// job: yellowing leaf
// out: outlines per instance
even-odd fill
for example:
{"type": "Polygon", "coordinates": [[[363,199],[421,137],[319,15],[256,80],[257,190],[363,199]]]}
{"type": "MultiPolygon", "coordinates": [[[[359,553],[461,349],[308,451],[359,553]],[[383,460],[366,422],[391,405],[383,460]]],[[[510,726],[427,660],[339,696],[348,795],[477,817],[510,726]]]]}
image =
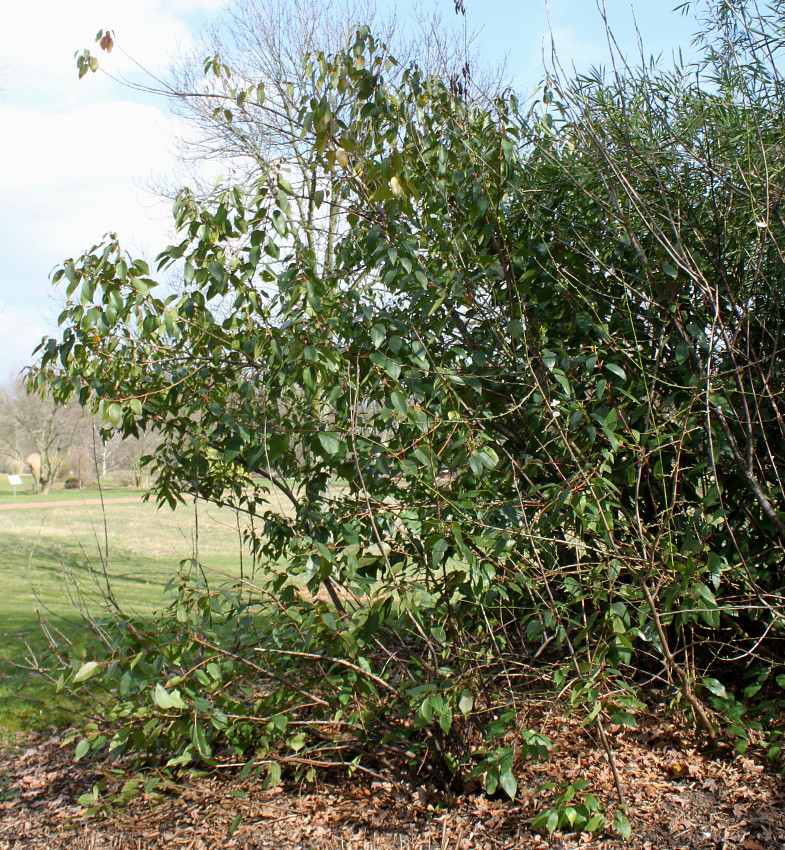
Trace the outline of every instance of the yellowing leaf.
{"type": "Polygon", "coordinates": [[[90,661],[83,664],[76,673],[73,680],[74,683],[79,683],[87,680],[97,673],[99,669],[99,664],[94,661],[90,661]]]}

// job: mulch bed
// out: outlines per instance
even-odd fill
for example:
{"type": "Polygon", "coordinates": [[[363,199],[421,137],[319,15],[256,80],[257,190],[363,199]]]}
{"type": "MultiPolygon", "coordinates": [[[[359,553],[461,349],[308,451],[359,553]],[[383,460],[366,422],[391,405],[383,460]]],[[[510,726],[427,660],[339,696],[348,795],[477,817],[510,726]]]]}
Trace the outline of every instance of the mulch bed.
{"type": "Polygon", "coordinates": [[[542,782],[587,778],[593,791],[606,805],[614,802],[613,780],[604,752],[577,724],[562,721],[555,728],[544,730],[555,743],[550,762],[526,764],[519,773],[520,794],[514,805],[477,794],[448,799],[436,792],[362,776],[320,778],[309,784],[287,784],[267,790],[229,771],[198,777],[181,777],[176,788],[155,799],[143,796],[105,817],[84,818],[75,800],[92,787],[103,766],[98,762],[73,761],[73,746],[62,747],[62,732],[23,737],[0,754],[0,850],[30,848],[66,848],[70,850],[107,850],[117,848],[185,848],[192,850],[220,850],[319,848],[466,850],[496,850],[500,848],[612,848],[708,850],[766,850],[785,847],[784,779],[756,757],[701,749],[689,732],[649,721],[638,731],[611,727],[612,743],[628,799],[633,838],[627,843],[614,834],[540,836],[529,830],[531,819],[545,804],[542,782]]]}

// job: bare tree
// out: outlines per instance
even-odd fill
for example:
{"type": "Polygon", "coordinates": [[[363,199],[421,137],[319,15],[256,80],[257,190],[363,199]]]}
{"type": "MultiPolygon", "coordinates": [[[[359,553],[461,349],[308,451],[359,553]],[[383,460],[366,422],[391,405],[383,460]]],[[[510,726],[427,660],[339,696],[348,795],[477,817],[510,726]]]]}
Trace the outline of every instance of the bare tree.
{"type": "MultiPolygon", "coordinates": [[[[366,25],[389,49],[401,71],[414,62],[439,78],[448,80],[457,93],[477,100],[502,90],[508,82],[504,65],[490,67],[476,55],[473,46],[475,34],[468,31],[462,13],[442,18],[438,12],[418,10],[408,15],[382,10],[374,0],[233,0],[218,25],[208,32],[194,52],[176,62],[169,89],[177,98],[177,113],[186,120],[187,131],[177,142],[181,160],[194,166],[192,180],[196,196],[208,197],[216,188],[204,174],[204,163],[218,163],[224,172],[224,184],[249,184],[262,176],[283,173],[294,188],[289,228],[306,232],[308,246],[322,256],[329,272],[332,248],[341,223],[341,185],[345,177],[340,168],[327,170],[317,167],[310,135],[319,129],[304,127],[301,111],[303,96],[320,88],[315,83],[318,68],[303,61],[303,56],[329,55],[344,49],[359,25],[366,25]],[[257,97],[237,99],[238,92],[256,91],[257,97]]],[[[336,124],[340,123],[348,95],[335,90],[329,107],[336,124]]],[[[344,152],[337,152],[341,164],[344,152]]]]}
{"type": "Polygon", "coordinates": [[[0,388],[0,455],[20,462],[32,474],[35,491],[43,494],[48,493],[57,476],[64,466],[69,453],[86,421],[85,412],[75,402],[60,406],[48,395],[43,397],[27,393],[23,381],[19,378],[0,388]]]}
{"type": "Polygon", "coordinates": [[[138,436],[123,437],[120,433],[108,434],[103,430],[99,419],[86,417],[76,436],[68,455],[68,474],[80,487],[91,486],[111,475],[117,483],[141,488],[148,486],[149,478],[142,463],[142,457],[154,454],[160,442],[160,436],[153,430],[141,431],[138,436]]]}

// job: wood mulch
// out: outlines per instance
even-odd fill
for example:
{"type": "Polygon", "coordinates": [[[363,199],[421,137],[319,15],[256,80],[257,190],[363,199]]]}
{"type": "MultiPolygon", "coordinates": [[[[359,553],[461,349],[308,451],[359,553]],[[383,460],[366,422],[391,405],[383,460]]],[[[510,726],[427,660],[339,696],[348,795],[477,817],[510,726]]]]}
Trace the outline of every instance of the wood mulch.
{"type": "Polygon", "coordinates": [[[784,779],[757,757],[701,749],[690,732],[650,720],[637,731],[611,727],[610,735],[629,805],[633,836],[629,843],[612,834],[539,836],[529,829],[532,816],[544,806],[542,782],[587,778],[593,791],[606,805],[614,802],[612,775],[602,749],[576,724],[567,721],[544,731],[556,742],[549,762],[525,764],[518,774],[521,792],[514,805],[478,794],[448,799],[438,793],[363,776],[318,778],[313,784],[287,784],[267,790],[228,771],[200,777],[181,777],[176,787],[157,797],[141,796],[107,816],[83,817],[75,799],[90,789],[102,770],[101,763],[74,762],[73,746],[62,747],[62,732],[26,736],[0,754],[0,850],[34,849],[105,850],[120,848],[185,848],[189,850],[221,850],[319,848],[466,850],[497,850],[501,848],[633,848],[637,850],[732,850],[766,850],[785,847],[784,779]]]}

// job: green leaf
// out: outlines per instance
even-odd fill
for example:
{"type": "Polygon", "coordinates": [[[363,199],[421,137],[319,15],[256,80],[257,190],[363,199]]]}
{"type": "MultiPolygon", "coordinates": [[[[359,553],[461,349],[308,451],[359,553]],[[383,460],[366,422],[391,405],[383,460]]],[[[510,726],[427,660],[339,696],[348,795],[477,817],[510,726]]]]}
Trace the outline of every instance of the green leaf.
{"type": "Polygon", "coordinates": [[[275,787],[280,783],[281,777],[281,766],[276,762],[274,762],[269,765],[266,777],[264,783],[264,788],[267,789],[275,787]]]}
{"type": "Polygon", "coordinates": [[[449,733],[452,726],[452,721],[453,719],[451,710],[447,706],[446,710],[441,710],[438,715],[438,723],[440,727],[445,734],[449,733]]]}
{"type": "Polygon", "coordinates": [[[378,348],[384,340],[386,336],[386,328],[384,324],[376,323],[371,328],[370,332],[373,345],[378,348]]]}
{"type": "Polygon", "coordinates": [[[563,390],[566,395],[571,395],[571,389],[569,381],[562,369],[557,368],[553,368],[551,372],[554,378],[563,390]]]}
{"type": "Polygon", "coordinates": [[[75,760],[80,760],[89,752],[90,748],[90,743],[85,739],[81,739],[77,745],[75,749],[75,760]]]}
{"type": "Polygon", "coordinates": [[[279,209],[274,209],[272,215],[272,222],[275,229],[278,234],[283,237],[287,236],[288,228],[287,223],[283,215],[279,209]]]}
{"type": "Polygon", "coordinates": [[[486,794],[491,795],[495,794],[498,784],[499,777],[498,770],[490,770],[485,774],[484,785],[486,794]]]}
{"type": "Polygon", "coordinates": [[[288,181],[279,173],[277,181],[279,190],[280,189],[285,193],[289,195],[294,195],[294,191],[292,187],[288,181]]]}
{"type": "Polygon", "coordinates": [[[582,829],[586,832],[595,832],[603,828],[605,821],[605,819],[603,815],[599,813],[594,813],[585,823],[582,829]]]}
{"type": "Polygon", "coordinates": [[[158,706],[163,709],[167,709],[171,707],[171,704],[168,693],[160,684],[157,684],[153,694],[153,699],[158,706]]]}
{"type": "Polygon", "coordinates": [[[401,368],[400,364],[392,360],[379,352],[374,351],[370,355],[370,359],[374,364],[378,366],[390,377],[394,380],[397,380],[401,372],[401,368]]]}
{"type": "Polygon", "coordinates": [[[100,790],[98,786],[94,785],[91,791],[83,794],[77,800],[78,805],[83,806],[91,806],[96,804],[100,797],[100,790]]]}
{"type": "Polygon", "coordinates": [[[116,427],[119,423],[122,417],[122,408],[120,404],[113,402],[108,405],[105,410],[105,415],[104,419],[105,423],[110,424],[116,427]]]}
{"type": "Polygon", "coordinates": [[[243,818],[243,813],[241,812],[235,816],[230,825],[229,830],[229,836],[234,835],[241,823],[243,818]]]}
{"type": "Polygon", "coordinates": [[[606,363],[605,367],[608,371],[612,373],[618,377],[622,380],[626,380],[626,374],[624,369],[619,365],[615,363],[606,363]]]}
{"type": "Polygon", "coordinates": [[[175,689],[168,691],[159,683],[154,689],[153,698],[156,704],[164,710],[173,708],[182,709],[188,708],[186,704],[183,700],[179,691],[175,689]]]}
{"type": "Polygon", "coordinates": [[[391,394],[391,402],[395,411],[404,419],[408,417],[408,409],[406,397],[403,393],[397,391],[391,394]]]}
{"type": "Polygon", "coordinates": [[[223,265],[216,261],[211,261],[208,266],[208,272],[211,278],[214,282],[218,291],[221,293],[225,292],[227,277],[226,271],[223,265]]]}
{"type": "Polygon", "coordinates": [[[619,725],[623,725],[632,728],[638,728],[638,722],[634,715],[633,715],[628,712],[620,711],[612,714],[610,718],[611,722],[619,725]]]}
{"type": "Polygon", "coordinates": [[[197,748],[200,755],[204,758],[209,758],[212,754],[212,750],[208,743],[203,725],[200,723],[195,723],[193,727],[193,741],[197,748]]]}
{"type": "Polygon", "coordinates": [[[458,708],[462,714],[467,715],[470,713],[474,705],[474,700],[472,694],[468,691],[464,691],[461,696],[458,703],[458,708]]]}
{"type": "Polygon", "coordinates": [[[319,432],[318,437],[320,443],[326,455],[331,457],[338,455],[345,446],[345,445],[339,438],[337,434],[330,432],[319,432]]]}
{"type": "Polygon", "coordinates": [[[692,350],[692,346],[685,342],[681,342],[674,348],[674,359],[678,365],[683,365],[690,357],[692,350]]]}
{"type": "Polygon", "coordinates": [[[499,784],[504,791],[511,800],[514,800],[516,795],[518,786],[517,781],[510,769],[501,772],[499,779],[499,784]]]}
{"type": "Polygon", "coordinates": [[[614,818],[613,824],[615,829],[624,840],[629,840],[632,832],[630,823],[625,813],[621,809],[617,809],[614,818]]]}
{"type": "Polygon", "coordinates": [[[73,681],[75,683],[80,683],[86,681],[96,674],[100,669],[99,663],[94,661],[88,661],[81,665],[81,666],[74,676],[73,681]]]}
{"type": "Polygon", "coordinates": [[[557,829],[559,822],[559,813],[557,809],[553,808],[549,808],[535,816],[532,820],[531,827],[533,831],[545,832],[550,835],[557,829]]]}
{"type": "Polygon", "coordinates": [[[307,737],[305,733],[298,733],[290,738],[288,742],[289,746],[293,751],[298,752],[302,750],[305,746],[307,737]]]}
{"type": "Polygon", "coordinates": [[[724,699],[728,699],[729,695],[725,687],[717,680],[713,678],[704,678],[702,681],[703,686],[707,688],[710,692],[716,696],[724,699]]]}
{"type": "Polygon", "coordinates": [[[176,767],[193,762],[196,754],[192,746],[189,745],[181,754],[170,759],[166,763],[166,767],[176,767]]]}
{"type": "Polygon", "coordinates": [[[524,330],[523,324],[517,319],[509,322],[507,328],[508,333],[513,339],[518,340],[523,336],[524,330]]]}
{"type": "Polygon", "coordinates": [[[173,708],[184,709],[188,707],[183,699],[181,694],[178,689],[173,689],[169,691],[169,697],[173,708]]]}

